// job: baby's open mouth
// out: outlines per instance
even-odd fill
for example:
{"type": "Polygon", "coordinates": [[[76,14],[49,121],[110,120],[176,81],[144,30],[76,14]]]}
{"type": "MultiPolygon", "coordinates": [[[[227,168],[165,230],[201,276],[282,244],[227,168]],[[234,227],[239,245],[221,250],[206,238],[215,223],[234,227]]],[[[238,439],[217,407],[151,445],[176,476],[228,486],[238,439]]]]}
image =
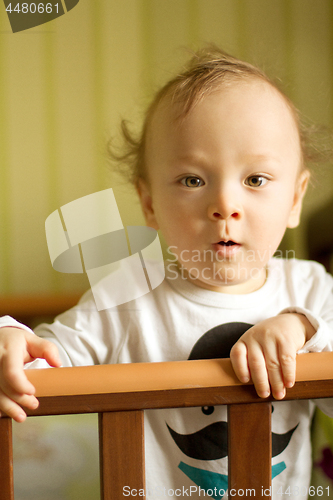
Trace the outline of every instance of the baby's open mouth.
{"type": "Polygon", "coordinates": [[[217,256],[229,259],[230,258],[238,252],[242,245],[232,240],[219,240],[214,246],[214,252],[215,250],[217,256]]]}
{"type": "Polygon", "coordinates": [[[218,242],[219,245],[224,246],[230,246],[237,245],[237,243],[231,240],[227,240],[229,241],[222,241],[218,242]]]}

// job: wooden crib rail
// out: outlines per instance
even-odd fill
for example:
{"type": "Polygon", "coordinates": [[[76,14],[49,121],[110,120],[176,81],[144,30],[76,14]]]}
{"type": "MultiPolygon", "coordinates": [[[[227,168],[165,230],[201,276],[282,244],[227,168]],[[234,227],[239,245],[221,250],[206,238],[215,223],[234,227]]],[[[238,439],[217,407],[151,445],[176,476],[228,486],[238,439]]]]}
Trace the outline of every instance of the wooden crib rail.
{"type": "MultiPolygon", "coordinates": [[[[233,490],[234,499],[243,498],[246,490],[254,490],[259,497],[263,488],[268,491],[271,485],[271,398],[263,400],[256,395],[253,385],[240,383],[235,376],[229,359],[216,359],[158,363],[146,363],[51,369],[26,371],[29,379],[36,386],[36,395],[40,402],[39,409],[27,412],[29,416],[81,413],[99,413],[101,500],[120,500],[123,496],[123,486],[130,485],[138,491],[145,488],[143,410],[149,409],[203,406],[228,405],[229,475],[229,490],[233,490]]],[[[286,400],[333,397],[333,353],[298,355],[296,385],[287,391],[286,400]]],[[[11,426],[11,420],[6,417],[0,419],[0,500],[14,500],[11,426]]]]}

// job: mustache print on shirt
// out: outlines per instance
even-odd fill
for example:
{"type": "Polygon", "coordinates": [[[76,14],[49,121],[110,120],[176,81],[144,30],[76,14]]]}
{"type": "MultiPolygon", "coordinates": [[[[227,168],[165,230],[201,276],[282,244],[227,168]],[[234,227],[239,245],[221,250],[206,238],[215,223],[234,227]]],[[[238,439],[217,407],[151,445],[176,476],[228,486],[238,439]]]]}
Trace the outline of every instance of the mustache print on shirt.
{"type": "MultiPolygon", "coordinates": [[[[179,434],[167,424],[168,429],[174,441],[182,452],[189,457],[199,460],[217,460],[228,456],[228,437],[227,422],[223,421],[213,423],[194,433],[188,434],[179,434]]],[[[283,434],[272,433],[272,457],[279,455],[287,447],[294,432],[298,426],[298,423],[294,428],[283,434]]]]}

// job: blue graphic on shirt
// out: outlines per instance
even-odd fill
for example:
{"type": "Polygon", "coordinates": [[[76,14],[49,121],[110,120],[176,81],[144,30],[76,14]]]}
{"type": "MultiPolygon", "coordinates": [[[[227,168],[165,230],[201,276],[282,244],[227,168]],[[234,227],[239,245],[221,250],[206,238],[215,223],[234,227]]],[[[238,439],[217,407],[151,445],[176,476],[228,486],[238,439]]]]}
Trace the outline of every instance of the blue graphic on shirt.
{"type": "MultiPolygon", "coordinates": [[[[198,486],[203,489],[207,494],[208,490],[211,496],[214,500],[221,500],[226,492],[228,488],[228,476],[226,475],[189,466],[182,461],[178,466],[181,471],[188,477],[198,486]]],[[[287,468],[285,462],[281,462],[277,464],[272,466],[272,479],[278,475],[287,468]]]]}
{"type": "Polygon", "coordinates": [[[188,465],[181,461],[178,466],[181,471],[188,477],[198,486],[207,492],[208,490],[212,490],[217,492],[217,496],[211,496],[215,500],[219,500],[223,497],[226,492],[228,488],[228,476],[214,472],[193,467],[188,465]]]}

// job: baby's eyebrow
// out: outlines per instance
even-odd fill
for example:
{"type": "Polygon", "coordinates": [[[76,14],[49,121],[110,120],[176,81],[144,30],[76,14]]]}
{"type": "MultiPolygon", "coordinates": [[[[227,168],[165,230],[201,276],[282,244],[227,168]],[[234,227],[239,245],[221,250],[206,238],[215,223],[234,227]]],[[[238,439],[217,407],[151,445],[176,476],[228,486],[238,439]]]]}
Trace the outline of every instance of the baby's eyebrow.
{"type": "Polygon", "coordinates": [[[186,172],[190,172],[192,168],[195,169],[204,169],[208,168],[210,164],[208,158],[206,161],[203,157],[185,156],[175,156],[173,160],[170,165],[175,171],[179,172],[180,170],[186,172]]]}
{"type": "MultiPolygon", "coordinates": [[[[241,160],[243,162],[249,166],[258,167],[262,164],[263,165],[276,166],[280,166],[283,160],[277,156],[273,154],[256,154],[246,153],[241,160]]],[[[178,156],[176,156],[174,165],[178,167],[187,167],[189,166],[206,168],[204,167],[210,167],[211,163],[210,159],[203,154],[183,154],[178,156]]]]}
{"type": "Polygon", "coordinates": [[[197,152],[199,153],[193,153],[183,154],[177,155],[177,160],[181,162],[188,163],[192,163],[201,164],[206,163],[207,160],[204,154],[197,152]]]}
{"type": "Polygon", "coordinates": [[[274,154],[268,153],[264,153],[266,154],[247,154],[246,157],[247,158],[250,160],[255,161],[272,161],[280,163],[281,162],[281,158],[278,156],[274,154]]]}
{"type": "Polygon", "coordinates": [[[245,156],[245,162],[250,166],[256,167],[260,167],[261,165],[265,166],[267,165],[272,167],[276,166],[280,166],[283,161],[283,159],[273,154],[257,154],[251,155],[253,154],[249,154],[245,156]]]}

